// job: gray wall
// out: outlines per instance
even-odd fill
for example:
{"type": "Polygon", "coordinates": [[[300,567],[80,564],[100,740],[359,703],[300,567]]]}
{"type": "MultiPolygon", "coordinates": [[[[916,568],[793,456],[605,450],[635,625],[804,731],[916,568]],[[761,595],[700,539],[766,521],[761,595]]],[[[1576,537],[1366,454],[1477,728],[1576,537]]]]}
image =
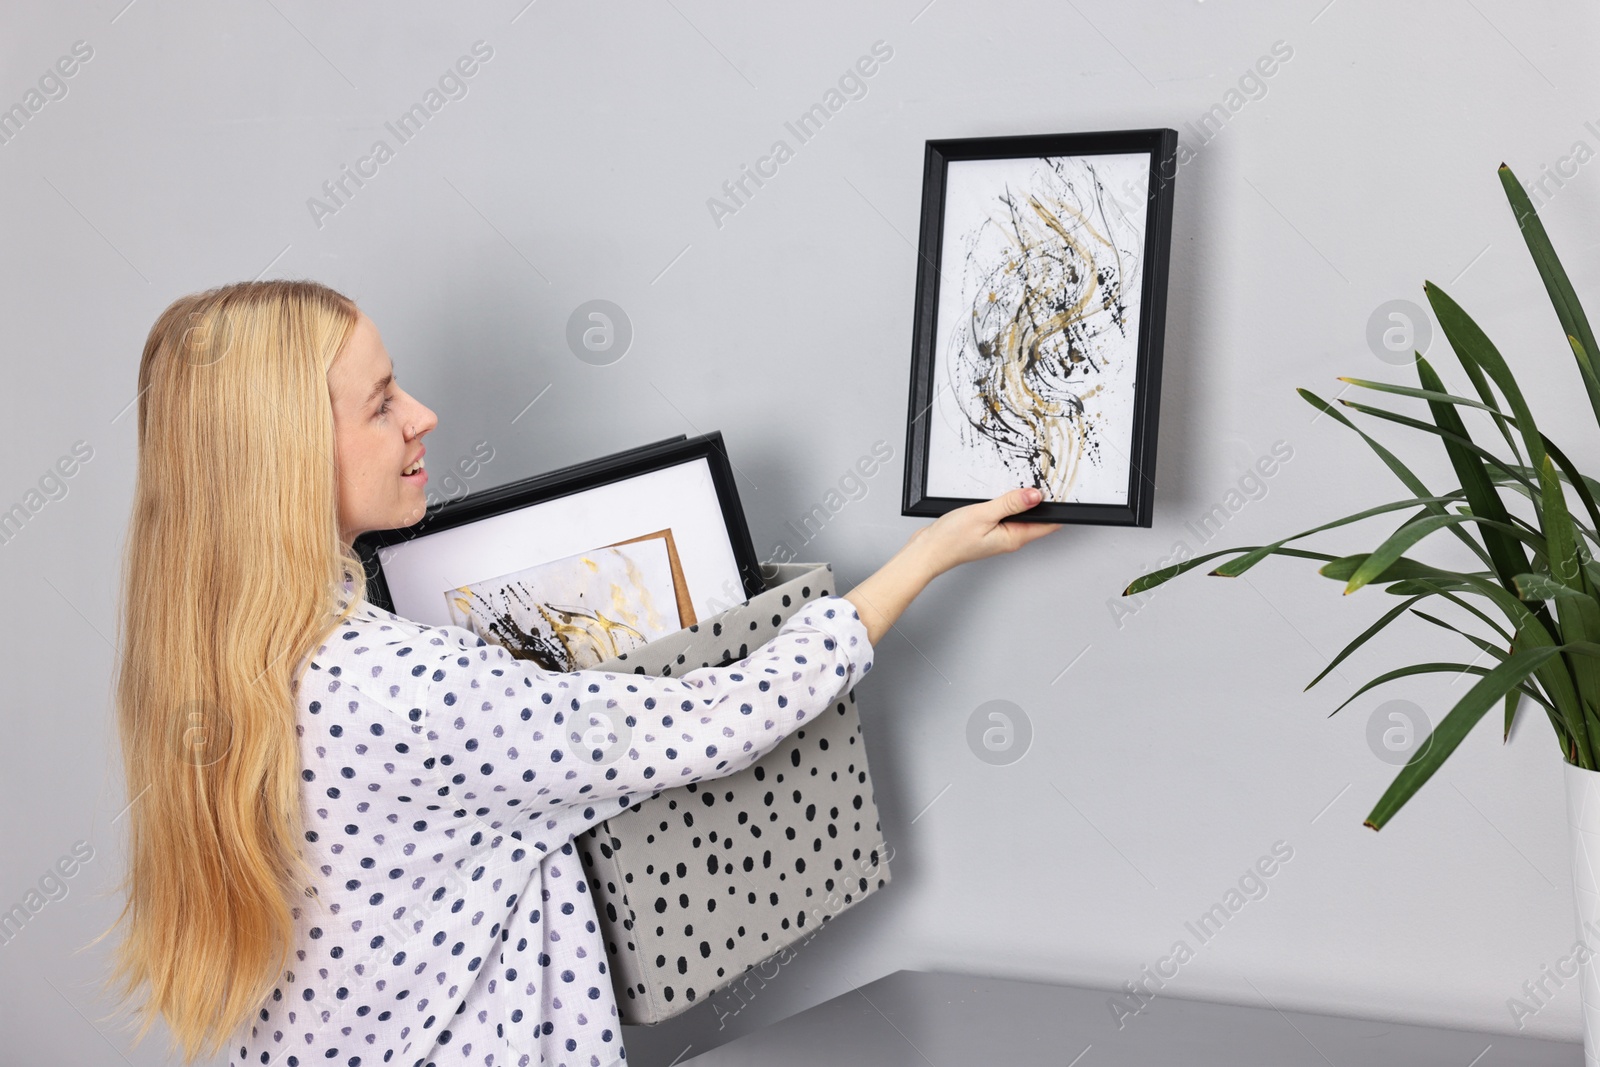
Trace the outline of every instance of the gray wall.
{"type": "MultiPolygon", "coordinates": [[[[1459,658],[1462,644],[1416,620],[1303,695],[1303,684],[1392,600],[1374,590],[1346,600],[1306,562],[1272,561],[1233,583],[1191,575],[1125,612],[1112,609],[1122,585],[1175,550],[1251,543],[1398,496],[1402,489],[1352,435],[1296,398],[1296,385],[1335,395],[1337,374],[1411,380],[1368,346],[1373,311],[1436,280],[1474,312],[1520,370],[1549,431],[1592,466],[1591,414],[1495,174],[1504,159],[1526,179],[1599,138],[1592,7],[1570,2],[1369,3],[832,2],[762,8],[703,0],[585,5],[554,0],[422,5],[112,0],[85,5],[8,4],[0,37],[0,105],[17,101],[80,40],[94,53],[1,151],[5,348],[0,507],[20,502],[80,440],[93,455],[1,550],[7,695],[0,904],[19,902],[78,841],[94,854],[1,952],[0,1045],[18,1062],[113,1062],[106,1046],[129,1047],[96,987],[106,944],[77,951],[115,916],[124,804],[109,704],[115,575],[134,469],[135,363],[151,321],[178,294],[255,275],[315,277],[349,291],[374,317],[409,389],[440,412],[429,461],[437,472],[484,440],[495,450],[475,489],[679,432],[723,431],[762,555],[880,438],[896,456],[797,556],[833,562],[846,585],[865,577],[920,523],[898,515],[923,140],[933,137],[1173,126],[1196,155],[1179,172],[1155,529],[1072,528],[1029,550],[941,577],[885,640],[861,699],[896,880],[887,894],[841,916],[722,1028],[712,1008],[629,1038],[634,1062],[665,1064],[903,967],[1116,987],[1187,939],[1197,950],[1163,994],[1514,1031],[1508,1000],[1574,943],[1558,751],[1537,708],[1506,747],[1488,722],[1381,835],[1360,825],[1394,771],[1368,742],[1369,719],[1390,699],[1437,719],[1467,686],[1443,676],[1399,684],[1326,714],[1368,676],[1409,661],[1459,658]],[[736,215],[715,220],[705,204],[880,39],[894,56],[736,215]],[[335,213],[313,219],[313,198],[481,39],[493,57],[335,213]],[[637,333],[627,357],[607,367],[580,362],[564,341],[568,314],[595,297],[624,307],[637,333]],[[968,749],[968,716],[997,698],[1019,705],[1034,731],[1025,759],[992,767],[968,749]],[[1212,941],[1199,946],[1185,929],[1280,840],[1294,855],[1212,941]],[[1190,128],[1281,40],[1293,52],[1206,143],[1190,128]],[[1247,498],[1227,494],[1278,441],[1293,454],[1247,498]],[[1220,503],[1227,521],[1209,540],[1187,524],[1220,503]]],[[[1543,213],[1582,293],[1595,293],[1597,179],[1585,166],[1549,197],[1543,213]]],[[[1524,1032],[1576,1038],[1580,1006],[1570,982],[1524,1032]]],[[[1384,432],[1437,483],[1448,469],[1427,443],[1384,432]]],[[[1389,523],[1326,542],[1355,552],[1389,523]]],[[[1430,353],[1451,382],[1465,386],[1441,340],[1430,353]]],[[[149,1042],[128,1063],[166,1062],[149,1042]]]]}

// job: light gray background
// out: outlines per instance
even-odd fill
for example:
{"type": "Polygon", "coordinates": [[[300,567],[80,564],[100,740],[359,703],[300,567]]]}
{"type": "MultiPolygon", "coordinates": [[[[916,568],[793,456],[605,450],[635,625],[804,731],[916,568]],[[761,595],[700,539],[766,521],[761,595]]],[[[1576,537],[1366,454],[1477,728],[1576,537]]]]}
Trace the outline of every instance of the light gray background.
{"type": "MultiPolygon", "coordinates": [[[[1163,993],[1511,1031],[1507,1001],[1574,943],[1558,750],[1535,707],[1508,747],[1488,721],[1381,835],[1360,825],[1393,773],[1366,742],[1368,716],[1387,699],[1411,699],[1436,721],[1467,685],[1441,676],[1370,693],[1330,720],[1326,713],[1364,679],[1401,663],[1460,656],[1463,644],[1415,620],[1305,695],[1301,687],[1392,600],[1375,590],[1347,599],[1303,561],[1272,561],[1233,583],[1190,574],[1117,620],[1112,598],[1175,546],[1249,544],[1399,496],[1401,488],[1353,436],[1294,396],[1296,385],[1335,395],[1337,374],[1412,380],[1367,347],[1373,309],[1436,280],[1475,314],[1517,367],[1547,430],[1592,469],[1594,426],[1561,335],[1495,176],[1503,159],[1527,180],[1596,135],[1593,7],[1570,2],[1004,2],[953,0],[763,6],[690,0],[586,5],[554,0],[426,5],[98,0],[88,5],[8,4],[0,37],[0,103],[9,105],[79,39],[95,56],[0,154],[5,381],[0,509],[17,502],[79,438],[95,456],[1,552],[7,702],[0,905],[11,906],[79,839],[96,855],[0,954],[0,1046],[15,1063],[109,1063],[130,1044],[97,988],[107,945],[83,946],[115,917],[124,804],[110,708],[114,583],[135,465],[134,381],[145,331],[176,295],[255,275],[313,277],[346,290],[375,318],[407,387],[441,414],[428,457],[437,474],[483,439],[496,451],[476,489],[679,432],[723,431],[759,553],[787,540],[800,559],[832,560],[847,588],[888,557],[920,522],[898,515],[924,139],[1172,125],[1199,155],[1178,174],[1155,529],[1070,528],[1025,551],[941,577],[883,641],[860,700],[896,878],[890,891],[832,923],[723,1027],[707,1006],[656,1030],[627,1032],[633,1062],[664,1065],[904,966],[1113,987],[1140,975],[1277,840],[1295,855],[1163,993]],[[316,227],[305,204],[481,38],[495,56],[338,214],[316,227]],[[637,333],[626,358],[606,367],[580,362],[564,342],[568,314],[595,297],[624,307],[637,333]],[[1030,752],[1009,767],[980,762],[965,740],[973,709],[1000,698],[1020,705],[1035,731],[1030,752]],[[785,128],[880,38],[895,54],[810,143],[797,146],[785,128]],[[804,546],[787,531],[881,438],[895,457],[804,546]],[[1294,53],[1207,145],[1189,129],[1279,39],[1294,53]],[[1186,524],[1210,509],[1280,439],[1294,455],[1207,543],[1186,524]],[[718,228],[705,201],[783,136],[796,157],[718,228]]],[[[1582,294],[1598,291],[1593,164],[1555,193],[1543,213],[1582,294]]],[[[1578,993],[1570,982],[1524,1032],[1576,1038],[1578,993]]],[[[1438,484],[1448,471],[1432,442],[1380,430],[1438,484]]],[[[1360,551],[1393,522],[1325,543],[1360,551]]],[[[125,1055],[135,1065],[166,1062],[155,1040],[125,1055]]],[[[1449,382],[1465,384],[1441,341],[1431,353],[1449,382]]]]}

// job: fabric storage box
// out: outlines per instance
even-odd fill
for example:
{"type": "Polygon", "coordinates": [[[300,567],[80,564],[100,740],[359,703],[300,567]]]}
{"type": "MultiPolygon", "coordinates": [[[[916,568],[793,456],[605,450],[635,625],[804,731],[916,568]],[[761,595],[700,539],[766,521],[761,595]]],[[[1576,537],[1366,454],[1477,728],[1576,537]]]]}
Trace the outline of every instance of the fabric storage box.
{"type": "MultiPolygon", "coordinates": [[[[733,984],[748,970],[811,934],[835,914],[889,884],[890,877],[853,688],[754,764],[733,775],[664,790],[575,837],[602,929],[621,1022],[655,1024],[682,1013],[733,984]]],[[[831,563],[782,563],[768,590],[742,603],[590,669],[668,675],[736,663],[767,642],[803,604],[834,589],[831,563]]]]}

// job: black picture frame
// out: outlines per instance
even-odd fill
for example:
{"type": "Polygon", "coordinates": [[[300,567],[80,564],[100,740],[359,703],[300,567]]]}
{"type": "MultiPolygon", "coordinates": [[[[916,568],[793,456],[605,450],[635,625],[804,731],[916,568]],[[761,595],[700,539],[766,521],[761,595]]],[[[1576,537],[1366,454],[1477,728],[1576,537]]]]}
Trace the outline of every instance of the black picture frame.
{"type": "Polygon", "coordinates": [[[1136,357],[1129,447],[1126,503],[1046,500],[1013,518],[1020,521],[1139,526],[1152,526],[1157,433],[1178,134],[1173,129],[1154,129],[932,140],[926,141],[902,506],[902,515],[933,517],[984,498],[928,495],[936,352],[942,340],[935,335],[939,309],[948,170],[952,162],[972,160],[1041,159],[1147,152],[1149,160],[1136,357]]]}
{"type": "Polygon", "coordinates": [[[396,610],[379,554],[380,549],[616,482],[625,481],[688,462],[704,459],[712,479],[724,524],[747,599],[765,590],[765,584],[720,430],[690,438],[681,434],[434,505],[418,523],[401,529],[369,532],[357,538],[354,547],[365,569],[368,602],[391,613],[396,610]]]}

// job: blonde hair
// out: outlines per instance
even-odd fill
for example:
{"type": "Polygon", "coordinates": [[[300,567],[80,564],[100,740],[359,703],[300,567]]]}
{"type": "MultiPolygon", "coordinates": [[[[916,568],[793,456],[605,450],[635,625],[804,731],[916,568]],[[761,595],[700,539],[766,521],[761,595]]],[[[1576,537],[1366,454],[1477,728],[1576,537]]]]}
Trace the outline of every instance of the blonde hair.
{"type": "Polygon", "coordinates": [[[217,1053],[269,995],[286,961],[293,934],[292,908],[310,894],[302,847],[301,769],[291,677],[363,591],[363,571],[338,532],[333,418],[326,373],[355,327],[358,313],[351,299],[314,281],[275,280],[231,284],[177,299],[160,315],[148,335],[139,370],[137,481],[124,559],[116,706],[130,808],[126,894],[111,980],[120,1003],[145,990],[136,1042],[162,1017],[187,1062],[217,1053]],[[336,599],[347,579],[355,584],[342,611],[336,599]]]}

